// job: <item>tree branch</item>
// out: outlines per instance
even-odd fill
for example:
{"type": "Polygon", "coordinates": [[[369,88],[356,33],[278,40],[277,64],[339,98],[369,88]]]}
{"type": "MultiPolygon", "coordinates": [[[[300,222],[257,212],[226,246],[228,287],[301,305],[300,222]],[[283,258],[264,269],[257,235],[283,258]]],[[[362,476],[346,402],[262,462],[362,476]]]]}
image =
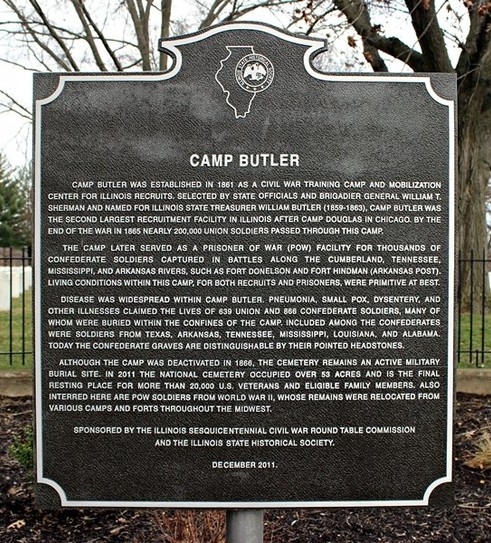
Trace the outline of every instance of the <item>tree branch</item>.
{"type": "Polygon", "coordinates": [[[104,35],[97,24],[95,22],[87,9],[83,0],[78,0],[81,5],[81,7],[87,20],[91,25],[102,44],[104,48],[110,57],[118,71],[124,71],[121,64],[115,53],[109,44],[109,41],[104,35]]]}
{"type": "Polygon", "coordinates": [[[466,42],[462,49],[456,69],[460,81],[480,69],[486,54],[490,55],[491,43],[491,34],[489,30],[491,23],[491,15],[488,14],[483,17],[478,15],[477,7],[474,3],[469,9],[470,27],[466,42]]]}
{"type": "Polygon", "coordinates": [[[314,32],[315,28],[320,22],[324,20],[325,17],[336,10],[337,8],[334,6],[330,6],[327,10],[320,14],[315,16],[314,20],[313,21],[309,26],[309,27],[306,32],[306,35],[310,35],[314,32]]]}
{"type": "Polygon", "coordinates": [[[8,93],[4,91],[0,90],[0,94],[9,100],[11,104],[2,104],[10,111],[14,112],[20,116],[32,122],[32,113],[26,108],[16,100],[8,93]]]}
{"type": "Polygon", "coordinates": [[[405,0],[408,9],[412,20],[412,24],[419,42],[425,63],[425,71],[430,72],[446,72],[450,73],[454,71],[450,61],[443,34],[437,18],[434,0],[405,0]]]}
{"type": "Polygon", "coordinates": [[[33,29],[30,23],[24,14],[24,13],[19,10],[15,4],[15,3],[10,0],[4,0],[6,4],[17,16],[22,27],[31,38],[38,46],[42,50],[48,54],[64,71],[70,71],[70,68],[68,64],[47,45],[39,39],[37,32],[33,29]]]}
{"type": "Polygon", "coordinates": [[[425,71],[425,65],[423,56],[417,51],[413,49],[396,37],[392,37],[388,38],[377,34],[376,36],[366,38],[379,50],[408,65],[413,71],[418,72],[425,71]]]}
{"type": "MultiPolygon", "coordinates": [[[[165,38],[169,37],[170,33],[170,20],[172,8],[172,0],[161,0],[161,37],[165,38]]],[[[159,69],[164,72],[167,68],[169,56],[164,53],[160,53],[159,62],[159,69]]]]}
{"type": "Polygon", "coordinates": [[[208,27],[212,25],[218,18],[224,9],[230,4],[231,0],[215,0],[209,10],[208,14],[205,18],[201,23],[199,29],[203,29],[208,27]]]}
{"type": "Polygon", "coordinates": [[[21,68],[29,72],[35,72],[38,71],[34,68],[29,68],[19,62],[17,62],[7,58],[1,58],[0,61],[13,66],[21,68]]]}
{"type": "Polygon", "coordinates": [[[145,9],[141,0],[137,0],[138,4],[138,8],[135,4],[134,0],[124,0],[130,14],[133,24],[138,44],[138,48],[141,54],[142,64],[142,68],[145,72],[151,70],[150,50],[148,28],[148,22],[152,0],[147,0],[147,5],[145,9]]]}
{"type": "Polygon", "coordinates": [[[365,59],[371,64],[373,71],[384,72],[388,70],[376,46],[374,46],[370,38],[374,38],[376,34],[373,30],[373,25],[371,24],[370,17],[366,4],[361,0],[334,0],[335,5],[346,17],[348,21],[354,28],[358,34],[362,37],[364,50],[365,59]]]}
{"type": "Polygon", "coordinates": [[[28,0],[31,4],[40,17],[50,34],[54,39],[64,53],[70,65],[74,71],[80,71],[78,66],[65,43],[60,37],[56,30],[51,24],[36,0],[28,0]]]}
{"type": "Polygon", "coordinates": [[[83,7],[83,0],[71,0],[72,5],[74,6],[75,10],[84,30],[85,34],[84,38],[87,42],[92,52],[95,61],[100,71],[107,71],[105,64],[101,57],[91,31],[90,25],[86,18],[85,13],[83,7]]]}
{"type": "Polygon", "coordinates": [[[344,14],[349,22],[361,37],[363,41],[365,58],[369,61],[375,71],[387,71],[385,64],[381,58],[379,50],[403,62],[415,71],[424,71],[424,60],[421,54],[413,49],[396,37],[389,38],[382,36],[372,24],[366,4],[360,0],[334,0],[335,4],[344,14]]]}

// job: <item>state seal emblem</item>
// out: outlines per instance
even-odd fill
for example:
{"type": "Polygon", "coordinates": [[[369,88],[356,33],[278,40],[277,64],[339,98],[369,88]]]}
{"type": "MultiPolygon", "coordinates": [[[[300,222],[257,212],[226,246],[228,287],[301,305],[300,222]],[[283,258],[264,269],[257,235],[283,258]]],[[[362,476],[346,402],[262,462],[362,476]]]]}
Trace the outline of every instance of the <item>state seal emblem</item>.
{"type": "Polygon", "coordinates": [[[214,77],[226,95],[226,103],[234,110],[236,118],[245,118],[250,111],[252,103],[257,94],[267,90],[273,82],[275,71],[272,63],[266,56],[256,53],[253,46],[227,46],[228,56],[220,61],[220,67],[214,77]]]}
{"type": "Polygon", "coordinates": [[[243,57],[238,63],[235,70],[236,79],[239,86],[248,92],[254,93],[266,90],[272,83],[274,76],[274,69],[270,60],[265,56],[257,54],[250,54],[243,57]]]}

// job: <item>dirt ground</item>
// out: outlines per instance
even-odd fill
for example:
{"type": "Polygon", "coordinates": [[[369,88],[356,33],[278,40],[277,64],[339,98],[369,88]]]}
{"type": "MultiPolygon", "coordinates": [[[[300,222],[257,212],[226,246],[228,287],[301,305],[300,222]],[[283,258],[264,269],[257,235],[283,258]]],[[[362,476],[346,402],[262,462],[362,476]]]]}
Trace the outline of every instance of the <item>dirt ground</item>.
{"type": "MultiPolygon", "coordinates": [[[[455,470],[456,492],[454,507],[444,510],[419,508],[267,511],[265,515],[265,543],[413,543],[491,543],[491,472],[467,467],[464,463],[473,452],[477,439],[486,431],[491,432],[491,397],[458,395],[455,434],[455,470]]],[[[12,441],[32,420],[31,398],[0,398],[0,543],[196,543],[224,543],[223,512],[200,513],[134,510],[79,510],[39,511],[34,506],[32,490],[24,469],[7,451],[12,441]]]]}

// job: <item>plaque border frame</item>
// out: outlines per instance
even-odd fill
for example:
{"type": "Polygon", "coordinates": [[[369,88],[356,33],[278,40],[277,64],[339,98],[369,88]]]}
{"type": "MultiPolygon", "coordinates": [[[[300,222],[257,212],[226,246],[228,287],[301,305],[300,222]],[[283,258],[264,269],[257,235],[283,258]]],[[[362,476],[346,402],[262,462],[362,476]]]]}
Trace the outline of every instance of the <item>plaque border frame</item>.
{"type": "Polygon", "coordinates": [[[231,508],[235,509],[268,508],[313,508],[429,506],[432,492],[440,486],[452,482],[454,386],[454,324],[455,236],[456,114],[456,104],[454,100],[443,98],[433,89],[431,77],[438,74],[404,74],[386,75],[321,73],[312,66],[311,59],[325,49],[324,40],[298,37],[266,24],[250,22],[220,24],[198,32],[179,37],[159,39],[159,49],[169,54],[174,61],[172,67],[166,72],[129,73],[121,74],[68,73],[52,74],[59,77],[58,86],[49,96],[34,100],[34,244],[34,341],[35,423],[36,449],[35,454],[37,478],[35,483],[49,486],[58,494],[62,507],[173,508],[231,508]],[[304,55],[304,68],[311,77],[323,81],[334,82],[415,83],[424,85],[429,95],[437,102],[448,107],[449,147],[448,183],[449,221],[448,330],[447,412],[446,475],[429,484],[421,500],[403,500],[287,501],[151,501],[69,500],[61,485],[43,475],[43,453],[42,426],[43,422],[42,397],[42,357],[41,346],[37,344],[37,338],[42,338],[41,291],[39,287],[41,283],[41,194],[42,190],[41,157],[42,108],[60,96],[67,82],[165,81],[176,76],[182,67],[183,57],[179,47],[199,42],[219,33],[245,30],[264,32],[288,42],[308,47],[304,55]]]}

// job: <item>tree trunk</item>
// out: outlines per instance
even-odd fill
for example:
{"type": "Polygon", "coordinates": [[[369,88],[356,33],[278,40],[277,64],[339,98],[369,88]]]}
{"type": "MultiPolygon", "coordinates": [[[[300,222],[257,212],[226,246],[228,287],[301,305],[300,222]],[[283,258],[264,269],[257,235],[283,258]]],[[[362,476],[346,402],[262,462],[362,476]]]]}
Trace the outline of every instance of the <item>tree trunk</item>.
{"type": "MultiPolygon", "coordinates": [[[[172,0],[161,0],[161,37],[166,38],[170,36],[170,22],[172,7],[172,0]]],[[[169,57],[166,53],[160,53],[159,62],[159,70],[163,71],[167,70],[169,57]]]]}
{"type": "Polygon", "coordinates": [[[483,260],[487,258],[487,232],[485,202],[490,173],[491,153],[491,140],[490,133],[491,113],[483,84],[475,86],[462,85],[459,91],[459,155],[458,166],[457,215],[458,219],[456,240],[462,262],[460,266],[459,286],[462,306],[463,309],[480,312],[485,302],[484,296],[489,295],[489,285],[487,279],[487,267],[485,263],[477,262],[472,265],[468,260],[473,259],[483,260]]]}
{"type": "Polygon", "coordinates": [[[489,297],[489,284],[487,280],[487,266],[484,261],[487,257],[486,194],[490,174],[491,152],[490,146],[491,142],[489,124],[491,119],[490,106],[491,54],[491,40],[488,26],[491,22],[491,14],[481,15],[474,4],[469,11],[471,25],[468,37],[457,66],[459,81],[458,97],[459,109],[458,129],[459,141],[458,180],[457,245],[460,251],[461,258],[467,261],[472,258],[482,260],[474,265],[466,261],[460,266],[459,289],[461,298],[462,308],[479,312],[484,309],[489,297]]]}

